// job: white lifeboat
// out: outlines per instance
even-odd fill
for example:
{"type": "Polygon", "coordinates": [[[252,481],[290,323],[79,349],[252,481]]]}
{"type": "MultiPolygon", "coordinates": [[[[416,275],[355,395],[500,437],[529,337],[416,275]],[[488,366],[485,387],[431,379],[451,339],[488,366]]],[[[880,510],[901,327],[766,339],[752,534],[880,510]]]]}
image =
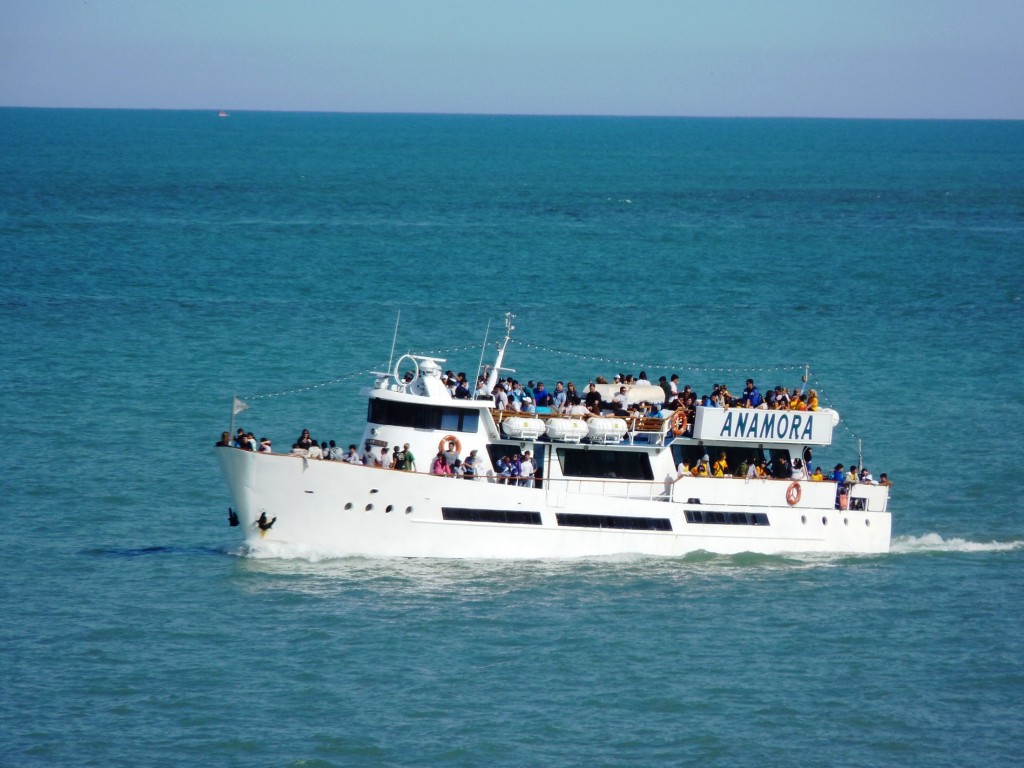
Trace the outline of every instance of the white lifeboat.
{"type": "Polygon", "coordinates": [[[545,428],[544,421],[540,419],[520,416],[512,416],[502,420],[501,424],[502,432],[509,438],[520,440],[534,440],[544,434],[545,428]]]}
{"type": "Polygon", "coordinates": [[[589,430],[586,422],[580,419],[552,418],[547,421],[546,428],[546,435],[553,441],[569,443],[579,443],[584,437],[588,436],[589,430]]]}
{"type": "Polygon", "coordinates": [[[592,443],[612,444],[621,442],[627,434],[627,427],[624,420],[615,418],[594,418],[589,420],[588,425],[588,434],[592,443]]]}

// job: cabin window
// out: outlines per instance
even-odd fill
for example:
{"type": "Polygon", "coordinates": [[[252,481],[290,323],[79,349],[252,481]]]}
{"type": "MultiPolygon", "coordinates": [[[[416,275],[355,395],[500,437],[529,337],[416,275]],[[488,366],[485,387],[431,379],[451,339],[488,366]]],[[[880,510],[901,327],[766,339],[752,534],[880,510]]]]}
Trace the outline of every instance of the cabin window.
{"type": "Polygon", "coordinates": [[[559,526],[629,530],[672,531],[671,521],[666,518],[657,518],[583,514],[571,513],[556,513],[556,519],[559,526]]]}
{"type": "Polygon", "coordinates": [[[610,479],[643,480],[653,480],[653,473],[648,455],[644,452],[633,452],[592,449],[579,449],[557,448],[556,453],[563,477],[580,477],[610,479]]]}
{"type": "Polygon", "coordinates": [[[541,525],[542,523],[540,512],[517,510],[502,510],[442,507],[442,518],[447,521],[476,522],[510,524],[541,525]]]}
{"type": "Polygon", "coordinates": [[[421,429],[440,430],[447,432],[474,433],[478,432],[479,412],[433,405],[392,401],[374,398],[369,401],[368,410],[368,421],[376,424],[421,429]]]}

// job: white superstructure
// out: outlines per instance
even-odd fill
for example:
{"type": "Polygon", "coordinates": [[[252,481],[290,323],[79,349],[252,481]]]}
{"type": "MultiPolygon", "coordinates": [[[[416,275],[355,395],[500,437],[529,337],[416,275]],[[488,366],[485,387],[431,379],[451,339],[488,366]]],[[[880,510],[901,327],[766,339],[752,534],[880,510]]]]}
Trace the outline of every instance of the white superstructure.
{"type": "MultiPolygon", "coordinates": [[[[674,556],[698,550],[727,554],[806,552],[883,553],[889,550],[891,526],[887,487],[857,483],[840,496],[835,482],[764,478],[678,476],[678,464],[725,452],[732,467],[752,458],[800,457],[806,448],[829,445],[839,416],[832,410],[805,412],[697,407],[691,427],[678,436],[679,422],[649,417],[568,419],[564,416],[495,411],[492,400],[454,399],[441,380],[440,358],[405,356],[414,369],[411,382],[399,373],[402,361],[363,392],[369,399],[368,419],[361,444],[390,450],[407,443],[416,458],[416,473],[220,446],[217,451],[247,545],[275,544],[339,555],[466,558],[558,558],[631,553],[674,556]],[[463,460],[475,448],[479,462],[475,481],[428,474],[432,459],[452,441],[463,460]],[[501,456],[530,451],[539,476],[514,485],[506,482],[495,469],[501,456]]],[[[510,319],[487,383],[496,384],[512,328],[510,319]]],[[[660,399],[662,389],[652,385],[649,391],[660,399]]]]}

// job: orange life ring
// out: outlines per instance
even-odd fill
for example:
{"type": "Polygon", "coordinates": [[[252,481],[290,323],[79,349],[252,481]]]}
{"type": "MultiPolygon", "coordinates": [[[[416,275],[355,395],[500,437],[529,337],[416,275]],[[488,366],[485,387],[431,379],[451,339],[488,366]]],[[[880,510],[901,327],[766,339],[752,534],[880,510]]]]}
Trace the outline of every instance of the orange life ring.
{"type": "Polygon", "coordinates": [[[688,420],[686,411],[681,408],[675,411],[673,415],[670,427],[674,436],[681,436],[685,433],[688,426],[688,420]]]}
{"type": "Polygon", "coordinates": [[[799,482],[794,481],[787,487],[786,494],[786,500],[789,505],[792,506],[796,505],[800,500],[802,492],[799,482]]]}
{"type": "Polygon", "coordinates": [[[461,444],[458,438],[452,435],[446,435],[438,444],[439,451],[444,452],[447,450],[448,443],[454,443],[455,447],[456,453],[461,454],[461,444]]]}

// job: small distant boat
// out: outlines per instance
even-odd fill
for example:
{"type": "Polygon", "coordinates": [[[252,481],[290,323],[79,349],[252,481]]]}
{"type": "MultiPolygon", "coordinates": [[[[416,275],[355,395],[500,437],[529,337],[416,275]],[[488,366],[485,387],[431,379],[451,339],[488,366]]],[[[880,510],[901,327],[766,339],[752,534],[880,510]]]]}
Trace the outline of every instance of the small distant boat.
{"type": "Polygon", "coordinates": [[[216,115],[220,118],[226,118],[230,116],[228,112],[222,110],[216,115]]]}

